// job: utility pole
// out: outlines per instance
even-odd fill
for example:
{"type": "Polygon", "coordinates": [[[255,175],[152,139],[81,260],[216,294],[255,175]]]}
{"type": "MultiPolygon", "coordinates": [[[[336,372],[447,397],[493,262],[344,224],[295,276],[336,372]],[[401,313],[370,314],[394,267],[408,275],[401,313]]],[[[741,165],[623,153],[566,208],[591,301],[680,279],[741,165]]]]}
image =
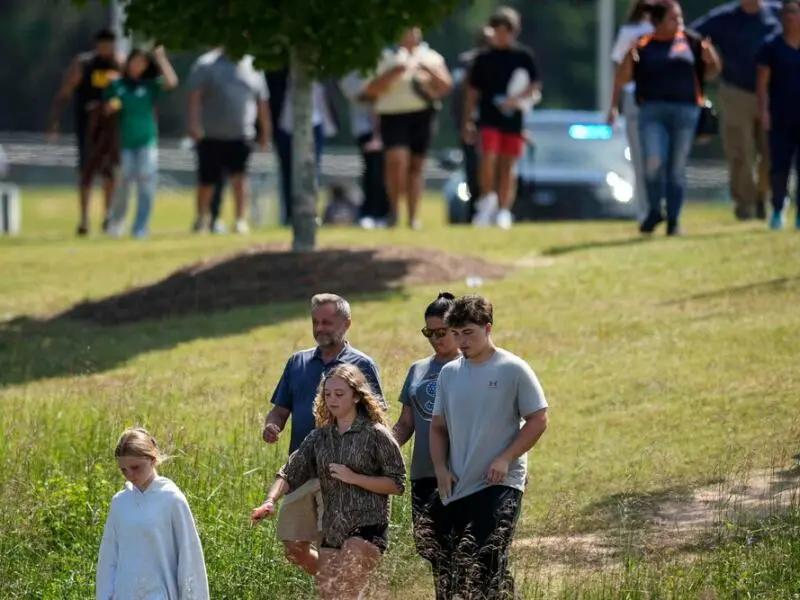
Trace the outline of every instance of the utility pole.
{"type": "Polygon", "coordinates": [[[615,34],[615,0],[596,0],[597,33],[596,54],[596,102],[597,110],[606,111],[611,98],[613,81],[613,67],[611,57],[615,34]]]}

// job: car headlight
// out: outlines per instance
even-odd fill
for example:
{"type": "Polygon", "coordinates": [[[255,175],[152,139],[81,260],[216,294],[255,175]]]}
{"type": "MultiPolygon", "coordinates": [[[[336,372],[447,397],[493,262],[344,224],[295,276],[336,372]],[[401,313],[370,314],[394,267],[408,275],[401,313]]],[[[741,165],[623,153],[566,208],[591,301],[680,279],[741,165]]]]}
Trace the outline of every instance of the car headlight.
{"type": "Polygon", "coordinates": [[[459,199],[464,202],[468,202],[471,197],[468,186],[466,182],[460,182],[457,187],[456,194],[459,199]]]}
{"type": "Polygon", "coordinates": [[[615,172],[609,172],[606,176],[606,182],[610,189],[612,195],[615,200],[621,203],[629,203],[633,199],[634,193],[633,186],[615,172]]]}

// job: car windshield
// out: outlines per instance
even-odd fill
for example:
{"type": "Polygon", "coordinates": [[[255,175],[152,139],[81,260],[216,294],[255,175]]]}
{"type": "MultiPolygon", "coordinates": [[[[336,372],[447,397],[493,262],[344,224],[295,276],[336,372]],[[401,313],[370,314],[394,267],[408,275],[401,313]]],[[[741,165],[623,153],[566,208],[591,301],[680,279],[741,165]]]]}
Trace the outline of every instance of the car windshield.
{"type": "Polygon", "coordinates": [[[534,143],[535,149],[532,157],[535,163],[555,167],[564,167],[605,170],[612,170],[627,162],[626,156],[627,142],[624,130],[611,128],[601,124],[583,124],[534,122],[528,124],[528,130],[534,143]]]}

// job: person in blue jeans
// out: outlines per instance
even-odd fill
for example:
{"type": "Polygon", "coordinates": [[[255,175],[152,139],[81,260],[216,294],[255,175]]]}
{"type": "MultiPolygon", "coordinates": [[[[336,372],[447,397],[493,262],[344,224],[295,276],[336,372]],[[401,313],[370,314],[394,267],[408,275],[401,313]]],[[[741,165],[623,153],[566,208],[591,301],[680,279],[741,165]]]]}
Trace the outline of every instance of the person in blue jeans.
{"type": "Polygon", "coordinates": [[[121,138],[121,179],[111,208],[109,234],[120,237],[126,216],[131,183],[136,182],[138,190],[138,203],[131,234],[137,238],[146,238],[157,184],[158,158],[158,128],[155,111],[155,104],[162,91],[175,88],[178,83],[177,75],[167,58],[163,47],[159,45],[152,54],[161,75],[150,80],[144,77],[152,63],[146,53],[139,49],[133,49],[127,60],[123,77],[113,82],[108,88],[106,109],[108,113],[118,112],[121,138]]]}
{"type": "Polygon", "coordinates": [[[618,99],[624,85],[634,80],[636,98],[639,108],[639,131],[642,148],[648,211],[640,225],[640,233],[651,234],[662,221],[667,220],[667,235],[673,236],[681,234],[679,222],[684,201],[686,168],[696,134],[703,98],[702,81],[718,76],[721,62],[711,44],[686,31],[680,4],[671,0],[658,0],[647,7],[654,33],[640,37],[628,51],[617,73],[614,89],[614,98],[618,99]],[[666,200],[666,216],[662,208],[662,200],[666,200]]]}
{"type": "MultiPolygon", "coordinates": [[[[771,160],[772,215],[769,227],[774,230],[783,229],[785,222],[785,203],[788,192],[788,184],[793,160],[800,175],[800,1],[788,0],[782,7],[783,34],[775,36],[763,44],[758,55],[757,91],[760,115],[764,129],[768,132],[771,160]]],[[[800,230],[800,211],[797,212],[795,223],[796,229],[800,230]]]]}

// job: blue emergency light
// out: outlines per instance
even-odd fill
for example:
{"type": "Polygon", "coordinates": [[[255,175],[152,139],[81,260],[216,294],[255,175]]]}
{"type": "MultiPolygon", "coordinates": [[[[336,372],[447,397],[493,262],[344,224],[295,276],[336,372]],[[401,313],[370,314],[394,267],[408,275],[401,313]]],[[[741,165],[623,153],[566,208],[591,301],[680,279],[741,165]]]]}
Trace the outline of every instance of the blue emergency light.
{"type": "Polygon", "coordinates": [[[613,129],[610,125],[604,124],[574,124],[569,127],[568,133],[571,138],[577,140],[607,140],[612,138],[613,134],[613,129]]]}

